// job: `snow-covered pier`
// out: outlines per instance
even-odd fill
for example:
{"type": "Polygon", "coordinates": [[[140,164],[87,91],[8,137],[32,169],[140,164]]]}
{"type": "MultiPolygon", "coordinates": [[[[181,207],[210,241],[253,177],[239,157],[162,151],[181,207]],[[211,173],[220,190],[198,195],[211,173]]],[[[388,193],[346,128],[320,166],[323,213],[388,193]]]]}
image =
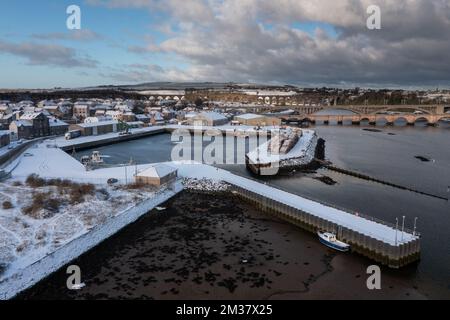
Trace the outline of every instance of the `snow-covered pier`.
{"type": "Polygon", "coordinates": [[[351,244],[353,252],[356,252],[391,268],[398,268],[404,266],[420,259],[420,236],[417,232],[405,229],[402,231],[388,223],[327,205],[289,193],[253,180],[237,176],[229,172],[204,165],[178,165],[180,174],[187,177],[196,178],[205,178],[223,181],[231,185],[231,190],[241,197],[253,203],[261,209],[282,219],[299,226],[306,230],[313,232],[320,230],[335,232],[341,240],[351,244]]]}
{"type": "MultiPolygon", "coordinates": [[[[289,169],[293,168],[300,169],[308,166],[314,161],[318,140],[316,133],[312,130],[301,130],[301,133],[297,140],[285,153],[271,151],[271,146],[273,144],[273,139],[268,141],[246,155],[246,162],[247,168],[257,175],[272,175],[277,174],[279,170],[284,168],[289,169]]],[[[273,138],[277,140],[280,138],[276,136],[273,138]]],[[[278,141],[274,144],[280,144],[278,141]]],[[[280,145],[281,149],[284,146],[280,145]]]]}

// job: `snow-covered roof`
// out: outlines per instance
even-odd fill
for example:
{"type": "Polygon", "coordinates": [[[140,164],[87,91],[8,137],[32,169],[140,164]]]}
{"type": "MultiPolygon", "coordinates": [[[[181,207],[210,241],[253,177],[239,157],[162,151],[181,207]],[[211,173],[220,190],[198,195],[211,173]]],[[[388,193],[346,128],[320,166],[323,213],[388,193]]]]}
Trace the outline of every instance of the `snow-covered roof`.
{"type": "Polygon", "coordinates": [[[59,119],[55,118],[50,118],[49,120],[49,124],[51,127],[62,126],[69,126],[69,124],[59,119]]]}
{"type": "Polygon", "coordinates": [[[203,112],[198,115],[200,116],[211,119],[212,120],[224,120],[228,119],[222,114],[217,112],[203,112]]]}
{"type": "Polygon", "coordinates": [[[118,121],[113,120],[111,121],[102,121],[100,122],[88,123],[79,124],[77,125],[83,128],[88,128],[102,126],[118,124],[118,121]]]}
{"type": "Polygon", "coordinates": [[[137,174],[138,177],[142,177],[159,178],[164,177],[172,173],[177,171],[177,170],[167,165],[163,164],[158,164],[141,171],[137,174]]]}
{"type": "Polygon", "coordinates": [[[0,137],[7,135],[10,135],[10,131],[8,130],[0,130],[0,137]]]}
{"type": "Polygon", "coordinates": [[[239,118],[247,120],[253,119],[264,118],[264,116],[263,115],[253,114],[242,114],[244,115],[239,115],[235,117],[238,118],[239,118]]]}
{"type": "Polygon", "coordinates": [[[30,112],[28,113],[29,112],[25,113],[20,117],[20,120],[31,120],[35,119],[43,113],[41,112],[30,112]]]}
{"type": "Polygon", "coordinates": [[[17,127],[26,126],[32,126],[32,123],[28,120],[17,120],[12,122],[15,123],[17,127]]]}

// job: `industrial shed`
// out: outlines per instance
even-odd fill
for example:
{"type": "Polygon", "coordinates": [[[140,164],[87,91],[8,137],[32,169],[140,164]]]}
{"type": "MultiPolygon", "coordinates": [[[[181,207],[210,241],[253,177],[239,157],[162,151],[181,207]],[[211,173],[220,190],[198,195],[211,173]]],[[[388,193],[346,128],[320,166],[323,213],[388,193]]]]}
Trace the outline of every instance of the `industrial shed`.
{"type": "Polygon", "coordinates": [[[118,121],[104,121],[89,123],[85,123],[73,125],[69,126],[71,131],[75,130],[79,130],[81,131],[83,136],[101,135],[104,134],[108,133],[117,132],[118,130],[118,121]]]}
{"type": "Polygon", "coordinates": [[[281,125],[281,120],[277,118],[265,116],[266,115],[250,114],[244,114],[242,115],[236,116],[235,115],[234,120],[239,122],[241,125],[256,126],[277,126],[281,125]]]}
{"type": "Polygon", "coordinates": [[[199,126],[218,126],[227,124],[229,122],[228,118],[221,114],[222,113],[212,112],[203,112],[199,114],[194,116],[188,120],[188,121],[190,125],[199,126]]]}
{"type": "Polygon", "coordinates": [[[177,170],[167,165],[163,164],[158,164],[143,170],[139,172],[135,175],[135,182],[139,184],[158,186],[169,184],[173,182],[177,179],[177,170]]]}

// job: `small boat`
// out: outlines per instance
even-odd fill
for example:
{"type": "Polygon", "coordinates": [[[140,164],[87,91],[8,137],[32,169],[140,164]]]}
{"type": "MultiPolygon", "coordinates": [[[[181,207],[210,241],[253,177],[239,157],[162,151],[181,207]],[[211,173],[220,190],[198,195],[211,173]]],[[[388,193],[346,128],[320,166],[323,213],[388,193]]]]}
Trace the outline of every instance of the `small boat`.
{"type": "Polygon", "coordinates": [[[94,151],[91,156],[91,163],[96,164],[102,164],[104,163],[103,158],[103,157],[100,153],[99,151],[94,151]]]}
{"type": "Polygon", "coordinates": [[[347,244],[337,239],[335,234],[334,233],[326,232],[322,232],[320,231],[316,234],[318,234],[320,242],[325,245],[331,248],[339,251],[346,252],[350,250],[350,245],[347,244]]]}

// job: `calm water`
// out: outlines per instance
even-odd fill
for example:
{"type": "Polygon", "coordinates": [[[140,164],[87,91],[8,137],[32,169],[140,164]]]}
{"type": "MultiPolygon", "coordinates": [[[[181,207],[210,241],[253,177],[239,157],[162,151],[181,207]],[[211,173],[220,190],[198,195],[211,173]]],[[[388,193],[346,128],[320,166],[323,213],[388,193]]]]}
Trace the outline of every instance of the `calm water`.
{"type": "MultiPolygon", "coordinates": [[[[317,173],[292,175],[265,179],[268,183],[288,191],[369,215],[394,223],[396,217],[406,216],[406,226],[412,229],[414,218],[418,216],[418,230],[423,234],[422,247],[422,261],[416,266],[411,267],[406,271],[415,282],[439,286],[445,296],[450,297],[450,203],[445,201],[343,175],[321,168],[317,173]],[[331,186],[314,179],[321,176],[328,176],[338,183],[331,186]]],[[[326,157],[337,166],[349,169],[395,183],[447,198],[450,196],[450,130],[441,128],[417,127],[399,127],[379,128],[381,132],[364,131],[361,127],[319,126],[314,130],[326,141],[326,157]],[[423,162],[415,156],[422,156],[428,158],[430,162],[423,162]]],[[[130,158],[139,163],[169,161],[173,145],[170,141],[170,135],[164,134],[134,141],[98,148],[101,153],[110,157],[106,161],[111,164],[120,164],[129,162],[130,158]]],[[[237,174],[251,176],[243,165],[226,165],[225,168],[237,174]]],[[[78,158],[93,151],[85,151],[77,154],[78,158]]]]}

